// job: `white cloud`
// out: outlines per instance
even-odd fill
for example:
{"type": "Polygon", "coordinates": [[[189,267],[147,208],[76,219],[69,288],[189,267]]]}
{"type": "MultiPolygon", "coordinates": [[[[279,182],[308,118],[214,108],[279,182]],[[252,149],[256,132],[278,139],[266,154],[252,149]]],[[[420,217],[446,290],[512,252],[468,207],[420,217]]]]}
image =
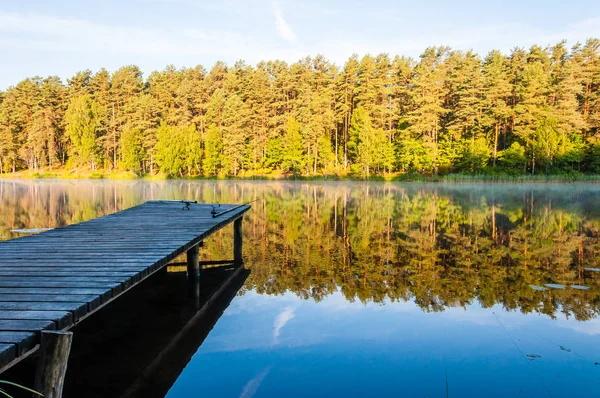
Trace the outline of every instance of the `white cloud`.
{"type": "Polygon", "coordinates": [[[92,51],[116,54],[133,54],[151,56],[197,55],[226,56],[243,54],[249,45],[260,48],[260,43],[252,38],[233,32],[212,30],[208,33],[200,29],[183,27],[169,30],[157,28],[112,25],[93,22],[88,20],[16,13],[0,12],[0,44],[5,48],[73,52],[84,54],[92,51]]]}
{"type": "Polygon", "coordinates": [[[295,317],[295,313],[293,307],[287,307],[276,317],[274,324],[274,330],[273,332],[274,344],[277,344],[281,329],[292,319],[295,317]]]}
{"type": "Polygon", "coordinates": [[[250,398],[255,395],[263,381],[269,372],[271,367],[268,367],[259,374],[252,379],[245,385],[243,390],[240,395],[240,398],[250,398]]]}
{"type": "Polygon", "coordinates": [[[275,19],[275,24],[277,31],[281,37],[291,43],[296,43],[297,39],[296,35],[290,25],[286,21],[283,16],[282,12],[277,2],[273,2],[273,7],[275,19]]]}

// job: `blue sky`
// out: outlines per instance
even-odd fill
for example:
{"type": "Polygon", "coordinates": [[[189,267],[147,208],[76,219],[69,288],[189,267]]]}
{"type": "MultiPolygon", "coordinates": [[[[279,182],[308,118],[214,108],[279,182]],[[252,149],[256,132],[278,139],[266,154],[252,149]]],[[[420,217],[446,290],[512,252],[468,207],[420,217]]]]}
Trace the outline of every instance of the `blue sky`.
{"type": "Polygon", "coordinates": [[[489,0],[469,1],[399,1],[228,0],[224,1],[180,0],[126,0],[84,1],[80,0],[32,1],[0,0],[0,90],[13,85],[25,77],[57,75],[64,79],[83,69],[99,70],[102,66],[112,71],[125,64],[136,64],[148,75],[150,71],[163,68],[170,63],[180,67],[201,64],[209,68],[218,60],[232,63],[241,58],[252,65],[263,59],[282,59],[291,63],[304,56],[321,54],[340,65],[353,53],[363,54],[384,52],[417,57],[428,45],[446,45],[460,49],[472,49],[482,54],[492,49],[508,51],[515,46],[528,46],[535,43],[546,45],[567,38],[569,45],[590,37],[600,37],[600,1],[594,1],[489,0]]]}

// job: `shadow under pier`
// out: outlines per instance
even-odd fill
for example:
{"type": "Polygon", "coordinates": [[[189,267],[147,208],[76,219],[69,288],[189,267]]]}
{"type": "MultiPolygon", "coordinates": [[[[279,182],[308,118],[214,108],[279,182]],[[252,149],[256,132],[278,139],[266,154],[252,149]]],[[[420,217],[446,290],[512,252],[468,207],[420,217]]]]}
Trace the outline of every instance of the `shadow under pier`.
{"type": "MultiPolygon", "coordinates": [[[[190,284],[185,272],[169,272],[169,266],[160,270],[119,299],[112,302],[90,317],[73,328],[74,338],[66,375],[63,397],[67,398],[90,397],[164,397],[198,349],[248,277],[250,271],[241,266],[228,264],[215,267],[202,269],[198,289],[190,291],[190,284]]],[[[26,385],[31,385],[27,375],[32,375],[36,363],[32,360],[27,360],[10,370],[10,376],[26,385]]]]}

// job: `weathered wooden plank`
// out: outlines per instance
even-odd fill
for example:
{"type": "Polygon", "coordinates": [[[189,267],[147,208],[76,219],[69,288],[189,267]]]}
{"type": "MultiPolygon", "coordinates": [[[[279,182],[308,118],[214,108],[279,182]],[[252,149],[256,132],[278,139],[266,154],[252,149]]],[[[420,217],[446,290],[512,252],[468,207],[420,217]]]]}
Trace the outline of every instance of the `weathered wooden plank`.
{"type": "MultiPolygon", "coordinates": [[[[69,281],[61,282],[56,282],[54,281],[50,282],[42,280],[38,281],[30,281],[24,282],[19,282],[18,285],[20,287],[47,287],[70,288],[100,288],[113,289],[113,292],[116,288],[120,292],[122,291],[121,284],[110,283],[94,282],[67,282],[69,281]]],[[[14,281],[10,282],[5,281],[4,279],[0,279],[0,287],[16,287],[14,281]]]]}
{"type": "MultiPolygon", "coordinates": [[[[24,255],[14,254],[20,249],[11,248],[0,252],[0,257],[2,262],[13,259],[37,261],[41,259],[64,259],[68,258],[75,259],[104,258],[102,259],[132,259],[145,262],[150,259],[161,259],[181,247],[173,245],[170,249],[152,250],[143,248],[132,248],[122,249],[118,247],[109,245],[88,250],[84,248],[76,250],[69,250],[68,247],[58,248],[55,245],[52,250],[44,246],[33,245],[32,248],[41,252],[37,257],[30,254],[24,255]],[[110,254],[105,253],[110,252],[110,254]]],[[[83,247],[88,244],[82,244],[83,247]]]]}
{"type": "Polygon", "coordinates": [[[93,301],[99,299],[99,295],[68,295],[62,294],[58,295],[42,294],[12,294],[0,293],[0,301],[3,302],[38,301],[39,302],[71,302],[75,301],[86,302],[93,301]]]}
{"type": "Polygon", "coordinates": [[[27,242],[32,242],[59,241],[59,239],[68,236],[73,239],[84,242],[88,241],[97,242],[111,241],[126,242],[135,242],[134,237],[140,236],[147,237],[153,241],[164,239],[177,241],[186,236],[201,234],[213,226],[193,224],[188,226],[170,229],[166,232],[148,230],[147,232],[138,232],[124,228],[114,229],[107,227],[77,231],[46,232],[38,235],[31,235],[14,239],[9,241],[2,241],[0,246],[23,245],[27,242]],[[73,236],[76,232],[77,236],[73,236]]]}
{"type": "Polygon", "coordinates": [[[168,233],[145,233],[143,234],[125,230],[115,231],[101,230],[107,234],[105,235],[97,231],[77,232],[77,237],[72,236],[74,233],[65,233],[65,234],[34,239],[34,236],[30,236],[31,240],[25,240],[25,238],[20,238],[13,240],[0,242],[0,247],[10,247],[27,246],[28,243],[37,244],[43,244],[53,242],[61,245],[61,239],[67,237],[82,243],[111,243],[128,244],[141,243],[142,245],[175,243],[183,241],[187,238],[201,234],[208,230],[208,228],[199,228],[197,225],[183,230],[173,230],[168,233]],[[149,240],[147,241],[137,240],[138,236],[149,240]]]}
{"type": "Polygon", "coordinates": [[[85,261],[71,260],[69,261],[64,260],[60,261],[37,261],[4,263],[0,263],[0,268],[12,268],[16,267],[20,268],[24,267],[26,268],[30,267],[34,269],[38,267],[90,267],[99,268],[103,267],[108,268],[140,268],[145,269],[155,263],[146,263],[142,266],[137,262],[121,263],[117,261],[85,261]]]}
{"type": "Polygon", "coordinates": [[[55,323],[58,329],[63,329],[73,324],[74,320],[73,314],[71,312],[63,311],[18,311],[0,310],[0,323],[4,320],[40,320],[51,321],[55,323]]]}
{"type": "Polygon", "coordinates": [[[73,313],[76,319],[76,320],[88,313],[88,304],[83,302],[0,302],[0,310],[21,311],[68,311],[73,313]]]}
{"type": "MultiPolygon", "coordinates": [[[[0,269],[0,277],[28,277],[30,276],[34,278],[53,277],[65,277],[65,280],[74,275],[72,270],[67,271],[63,270],[56,270],[36,271],[32,272],[24,267],[19,270],[13,270],[7,271],[1,268],[0,269]]],[[[132,277],[138,274],[138,272],[125,272],[103,271],[89,271],[84,274],[86,275],[78,278],[113,277],[117,279],[122,278],[132,277]]]]}
{"type": "MultiPolygon", "coordinates": [[[[134,237],[130,235],[127,240],[111,238],[107,238],[100,241],[97,240],[77,239],[78,244],[89,246],[92,250],[103,249],[107,247],[114,248],[119,248],[125,250],[129,249],[138,251],[163,250],[168,250],[173,248],[173,246],[184,244],[186,241],[180,234],[174,239],[156,238],[154,239],[143,237],[137,235],[134,237]],[[141,238],[145,239],[143,241],[139,240],[141,238]]],[[[43,247],[50,251],[61,251],[69,247],[64,241],[64,237],[59,237],[55,238],[47,238],[42,241],[36,242],[31,242],[15,244],[0,244],[0,251],[5,252],[17,249],[24,249],[28,246],[33,245],[37,247],[43,247]]]]}
{"type": "MultiPolygon", "coordinates": [[[[162,233],[149,233],[145,234],[135,233],[118,233],[118,231],[104,235],[99,232],[78,232],[76,237],[69,237],[82,243],[86,243],[90,244],[95,243],[99,244],[110,243],[128,245],[139,244],[145,247],[154,244],[159,246],[173,244],[185,240],[185,237],[194,236],[202,233],[204,229],[196,226],[183,233],[179,232],[166,234],[162,233]],[[136,238],[143,237],[148,240],[141,241],[136,238]]],[[[0,242],[0,247],[24,247],[31,243],[43,245],[51,243],[64,244],[63,237],[73,235],[71,234],[44,236],[43,239],[30,236],[28,241],[23,238],[19,238],[12,240],[0,242]]]]}
{"type": "Polygon", "coordinates": [[[0,319],[0,330],[5,331],[23,331],[21,332],[29,331],[34,332],[42,330],[56,330],[56,325],[53,321],[37,320],[24,320],[0,319]]]}
{"type": "MultiPolygon", "coordinates": [[[[164,217],[169,215],[164,215],[146,219],[114,220],[116,225],[104,224],[93,226],[81,227],[76,231],[72,229],[63,229],[45,232],[35,235],[29,235],[29,237],[38,237],[43,234],[48,234],[51,236],[58,236],[73,235],[74,231],[80,236],[88,236],[92,233],[99,237],[128,237],[125,232],[132,233],[143,236],[177,236],[173,231],[188,233],[194,228],[200,231],[207,229],[223,220],[214,219],[215,221],[204,221],[189,219],[185,220],[181,219],[169,218],[169,229],[159,230],[148,230],[148,225],[154,223],[160,224],[165,222],[164,217]]],[[[27,238],[23,236],[21,239],[27,238]]]]}
{"type": "Polygon", "coordinates": [[[153,255],[149,256],[141,255],[126,255],[117,253],[111,254],[100,254],[96,255],[88,254],[80,256],[72,252],[68,254],[33,254],[35,253],[20,255],[3,255],[1,262],[6,263],[12,260],[17,260],[20,262],[26,261],[49,260],[65,260],[70,258],[84,260],[82,259],[96,260],[94,259],[117,260],[124,262],[128,262],[124,260],[129,260],[134,262],[145,261],[151,262],[160,260],[169,255],[168,254],[162,255],[153,255]]]}
{"type": "Polygon", "coordinates": [[[0,344],[15,344],[17,348],[17,356],[20,356],[35,347],[35,346],[39,340],[37,334],[32,332],[20,332],[4,331],[0,331],[0,344]]]}
{"type": "Polygon", "coordinates": [[[129,247],[125,246],[121,247],[118,243],[113,244],[99,245],[89,242],[84,242],[74,241],[71,243],[79,245],[76,247],[71,247],[58,243],[54,245],[48,245],[49,241],[47,241],[43,244],[38,245],[32,242],[31,246],[46,249],[41,253],[36,253],[28,252],[26,247],[16,246],[0,247],[0,253],[3,256],[20,256],[34,254],[48,256],[60,254],[74,257],[79,254],[89,252],[89,256],[106,255],[113,255],[111,251],[106,252],[106,248],[122,251],[124,255],[142,257],[158,256],[165,252],[170,252],[177,243],[185,243],[184,241],[175,243],[170,248],[159,248],[148,246],[129,247]],[[89,250],[85,250],[89,247],[89,250]]]}
{"type": "Polygon", "coordinates": [[[36,258],[14,257],[8,257],[0,259],[0,266],[17,266],[26,264],[37,265],[49,265],[56,264],[65,265],[72,264],[76,265],[82,263],[85,265],[92,263],[108,266],[110,265],[119,266],[136,266],[141,263],[145,266],[161,262],[170,258],[178,252],[185,252],[185,250],[178,250],[165,254],[159,257],[155,256],[151,257],[120,256],[116,252],[114,256],[75,256],[71,257],[67,256],[60,257],[56,256],[44,256],[36,258]]]}
{"type": "Polygon", "coordinates": [[[67,295],[103,295],[110,291],[110,289],[96,288],[64,288],[56,287],[40,288],[30,287],[16,286],[14,287],[0,287],[0,294],[44,294],[67,295]]]}
{"type": "Polygon", "coordinates": [[[90,281],[94,282],[121,283],[132,278],[128,276],[121,276],[117,277],[111,276],[108,277],[102,276],[97,277],[93,276],[42,276],[35,274],[26,277],[20,276],[3,276],[2,280],[6,282],[12,282],[16,283],[21,282],[34,282],[38,280],[42,281],[71,282],[85,282],[90,281]]]}
{"type": "Polygon", "coordinates": [[[117,245],[109,245],[96,249],[85,250],[85,246],[94,244],[74,242],[74,244],[83,246],[77,249],[65,247],[59,247],[60,250],[48,249],[44,246],[31,245],[30,250],[38,249],[43,251],[39,253],[33,253],[25,252],[19,248],[10,248],[1,250],[0,253],[2,260],[8,260],[12,258],[20,259],[34,257],[34,260],[41,258],[52,258],[56,257],[65,258],[92,258],[96,257],[105,258],[109,258],[120,257],[130,259],[135,259],[146,262],[147,259],[158,258],[165,255],[163,253],[170,253],[175,249],[184,244],[184,242],[179,242],[168,249],[162,249],[156,250],[149,248],[140,247],[126,250],[121,250],[117,245]]]}
{"type": "Polygon", "coordinates": [[[110,297],[115,296],[123,292],[123,284],[111,284],[109,285],[100,283],[82,282],[61,282],[63,283],[41,281],[37,282],[20,282],[16,287],[14,282],[6,282],[0,279],[0,287],[7,288],[17,287],[32,288],[103,288],[106,292],[102,297],[108,296],[110,297]]]}
{"type": "Polygon", "coordinates": [[[69,272],[72,274],[81,274],[86,275],[90,272],[94,272],[135,273],[139,273],[145,271],[148,267],[132,267],[110,266],[76,266],[58,265],[44,265],[28,266],[20,266],[16,265],[12,266],[0,266],[0,272],[9,272],[26,270],[26,272],[35,273],[41,272],[42,273],[57,270],[60,272],[69,272]]]}
{"type": "MultiPolygon", "coordinates": [[[[104,242],[100,244],[89,242],[74,240],[71,242],[78,247],[73,247],[57,241],[54,245],[51,240],[46,240],[38,244],[30,241],[30,245],[0,245],[0,252],[1,256],[36,254],[26,251],[33,246],[45,249],[44,253],[36,253],[39,255],[54,255],[59,254],[73,256],[77,254],[88,252],[87,248],[89,248],[90,255],[111,255],[113,252],[107,252],[106,248],[118,250],[130,256],[135,255],[139,257],[147,257],[159,255],[165,252],[170,252],[175,245],[187,243],[182,239],[181,241],[173,242],[170,247],[165,248],[161,248],[150,245],[135,245],[135,242],[104,242]]],[[[63,240],[68,237],[67,235],[63,240]]],[[[141,237],[135,237],[141,239],[141,237]]]]}
{"type": "MultiPolygon", "coordinates": [[[[13,259],[18,260],[31,260],[36,261],[40,259],[63,259],[67,258],[76,259],[102,258],[103,259],[120,259],[134,260],[146,262],[153,259],[160,259],[177,249],[177,246],[170,249],[164,249],[160,251],[151,251],[140,248],[128,251],[121,250],[117,247],[108,246],[100,250],[89,249],[91,250],[79,249],[73,250],[66,247],[62,250],[54,252],[46,252],[44,247],[39,247],[39,251],[36,256],[30,252],[26,253],[15,249],[7,250],[0,254],[2,257],[2,262],[13,259]]],[[[31,250],[35,251],[38,247],[32,244],[27,250],[31,250]]]]}
{"type": "Polygon", "coordinates": [[[200,227],[197,225],[193,225],[183,231],[172,232],[176,230],[166,233],[162,232],[153,233],[149,232],[145,233],[137,233],[133,231],[127,231],[122,229],[118,231],[108,231],[106,228],[101,231],[85,231],[77,232],[77,236],[72,236],[73,233],[54,234],[40,238],[39,235],[27,237],[31,239],[20,238],[0,243],[0,247],[14,247],[25,246],[29,243],[41,244],[52,243],[62,244],[61,240],[66,236],[83,243],[96,243],[100,244],[107,243],[117,243],[127,245],[139,244],[147,246],[154,243],[159,246],[165,246],[182,240],[186,237],[200,234],[206,230],[210,226],[200,227]],[[136,239],[138,236],[147,237],[149,241],[141,241],[136,239]]]}
{"type": "Polygon", "coordinates": [[[58,262],[69,263],[87,263],[91,262],[104,263],[110,263],[114,264],[118,263],[122,264],[133,263],[138,264],[141,262],[145,264],[151,264],[163,260],[164,257],[141,258],[137,257],[132,258],[115,256],[111,257],[96,256],[90,257],[75,257],[71,258],[67,256],[63,256],[62,258],[43,257],[33,258],[4,258],[0,260],[0,264],[7,264],[11,263],[15,264],[32,263],[54,263],[58,262]]]}
{"type": "Polygon", "coordinates": [[[84,276],[55,276],[32,274],[28,276],[7,275],[1,278],[3,282],[34,282],[41,281],[62,283],[63,282],[91,282],[104,284],[105,286],[111,284],[121,284],[130,279],[130,276],[92,276],[88,277],[84,276]]]}
{"type": "Polygon", "coordinates": [[[54,277],[50,276],[42,277],[38,277],[31,275],[30,277],[4,276],[0,282],[0,287],[15,287],[19,286],[38,287],[81,287],[76,285],[77,283],[84,284],[85,287],[104,287],[111,284],[120,284],[120,290],[127,289],[132,286],[132,278],[128,277],[119,278],[115,277],[103,278],[105,277],[93,277],[87,278],[83,276],[63,277],[54,277]],[[94,286],[93,283],[97,284],[94,286]]]}
{"type": "MultiPolygon", "coordinates": [[[[168,241],[171,240],[175,241],[182,239],[181,234],[189,236],[196,233],[200,234],[210,228],[212,224],[194,222],[190,224],[181,224],[177,227],[174,226],[168,230],[154,229],[148,229],[148,225],[132,228],[127,228],[122,225],[117,228],[113,228],[109,225],[92,228],[82,229],[77,231],[71,230],[62,230],[46,232],[36,235],[31,235],[7,241],[3,241],[0,246],[13,246],[23,245],[27,242],[33,242],[58,241],[66,236],[79,241],[89,241],[101,243],[107,241],[134,242],[134,237],[139,236],[145,236],[154,241],[166,237],[168,241]]],[[[158,218],[153,220],[148,220],[148,222],[156,222],[163,223],[158,218]]]]}
{"type": "MultiPolygon", "coordinates": [[[[139,234],[130,234],[126,239],[118,239],[115,237],[109,237],[102,239],[97,239],[98,234],[94,234],[94,239],[85,239],[82,237],[72,238],[79,243],[90,245],[91,250],[101,249],[108,246],[136,250],[141,249],[158,251],[171,249],[173,245],[185,241],[180,234],[169,239],[161,239],[157,238],[150,241],[140,241],[138,238],[139,234]]],[[[41,247],[46,247],[51,251],[59,251],[68,246],[67,242],[64,242],[64,237],[47,237],[36,242],[18,242],[13,244],[7,243],[0,244],[0,252],[5,252],[15,248],[24,248],[29,244],[34,244],[41,247]]],[[[198,231],[188,233],[189,236],[196,235],[198,231]]],[[[70,247],[72,250],[77,248],[70,247]]]]}
{"type": "Polygon", "coordinates": [[[82,295],[87,296],[91,295],[96,296],[100,296],[104,303],[114,296],[112,289],[94,288],[60,288],[54,287],[38,288],[30,287],[16,286],[14,287],[0,287],[0,294],[17,294],[40,295],[66,295],[75,296],[82,295]]]}
{"type": "MultiPolygon", "coordinates": [[[[0,302],[16,303],[17,302],[42,302],[46,303],[55,302],[76,302],[87,303],[90,311],[98,307],[102,302],[101,297],[96,295],[64,295],[30,294],[4,294],[0,294],[0,302]]],[[[0,330],[2,330],[2,326],[0,323],[0,330]]]]}
{"type": "Polygon", "coordinates": [[[118,294],[132,286],[135,282],[129,277],[121,279],[117,278],[103,278],[99,277],[95,278],[75,277],[32,277],[4,277],[0,278],[0,287],[55,287],[70,288],[68,287],[78,288],[82,287],[89,288],[111,288],[114,295],[118,294]]]}
{"type": "Polygon", "coordinates": [[[0,266],[0,276],[27,276],[38,277],[42,276],[49,277],[55,276],[56,277],[78,275],[84,277],[89,275],[97,277],[108,276],[118,277],[116,276],[130,277],[134,282],[138,282],[142,278],[146,277],[152,271],[160,267],[160,263],[155,266],[151,266],[140,269],[125,267],[106,267],[82,266],[78,267],[54,265],[35,267],[20,267],[17,265],[10,267],[6,267],[0,266]]]}

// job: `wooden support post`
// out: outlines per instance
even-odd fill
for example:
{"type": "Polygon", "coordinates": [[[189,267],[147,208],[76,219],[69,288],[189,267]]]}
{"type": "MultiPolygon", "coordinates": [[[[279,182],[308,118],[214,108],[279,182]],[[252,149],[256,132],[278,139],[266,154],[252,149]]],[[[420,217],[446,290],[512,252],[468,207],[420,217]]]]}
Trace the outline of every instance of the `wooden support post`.
{"type": "Polygon", "coordinates": [[[189,280],[199,280],[200,275],[199,254],[199,245],[195,245],[187,250],[187,275],[189,280]]]}
{"type": "Polygon", "coordinates": [[[234,221],[234,263],[237,265],[241,265],[243,261],[242,256],[242,227],[243,217],[240,217],[234,221]]]}
{"type": "Polygon", "coordinates": [[[41,331],[40,353],[40,357],[38,361],[35,379],[34,389],[43,394],[45,398],[61,398],[62,394],[67,367],[73,336],[73,332],[57,331],[41,331]]]}

